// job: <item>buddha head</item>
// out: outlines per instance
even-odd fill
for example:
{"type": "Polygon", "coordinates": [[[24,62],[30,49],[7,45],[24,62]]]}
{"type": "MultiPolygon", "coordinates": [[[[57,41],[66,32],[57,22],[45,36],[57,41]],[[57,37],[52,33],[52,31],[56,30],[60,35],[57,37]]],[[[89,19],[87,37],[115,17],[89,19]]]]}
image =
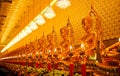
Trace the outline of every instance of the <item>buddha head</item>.
{"type": "Polygon", "coordinates": [[[83,29],[87,32],[90,32],[91,29],[93,24],[92,18],[90,16],[86,16],[86,17],[82,19],[82,25],[83,29]]]}
{"type": "Polygon", "coordinates": [[[47,39],[50,44],[52,40],[52,34],[51,33],[47,35],[47,39]]]}
{"type": "Polygon", "coordinates": [[[68,29],[66,26],[62,28],[61,27],[60,32],[61,36],[63,39],[67,39],[69,30],[68,29]]]}

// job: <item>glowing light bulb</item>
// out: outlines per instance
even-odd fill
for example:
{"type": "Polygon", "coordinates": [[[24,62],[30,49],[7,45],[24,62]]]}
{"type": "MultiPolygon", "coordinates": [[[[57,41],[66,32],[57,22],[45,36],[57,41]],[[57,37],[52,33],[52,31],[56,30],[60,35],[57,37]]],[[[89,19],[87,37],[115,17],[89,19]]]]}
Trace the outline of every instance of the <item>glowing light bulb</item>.
{"type": "Polygon", "coordinates": [[[32,56],[32,52],[30,55],[32,56]]]}
{"type": "Polygon", "coordinates": [[[32,31],[30,27],[28,25],[27,27],[26,25],[25,30],[27,33],[28,34],[32,33],[32,31]]]}
{"type": "Polygon", "coordinates": [[[55,47],[54,53],[55,52],[57,51],[55,47]]]}
{"type": "Polygon", "coordinates": [[[42,55],[42,52],[40,52],[40,55],[42,55]]]}
{"type": "Polygon", "coordinates": [[[71,4],[70,0],[59,0],[56,2],[56,6],[60,8],[64,9],[70,6],[71,4]]]}
{"type": "Polygon", "coordinates": [[[51,51],[52,50],[48,50],[49,55],[51,51]]]}
{"type": "Polygon", "coordinates": [[[37,24],[33,21],[29,24],[29,27],[33,30],[39,29],[38,28],[37,24]]]}
{"type": "Polygon", "coordinates": [[[30,54],[27,55],[30,56],[30,54]]]}
{"type": "Polygon", "coordinates": [[[56,16],[56,15],[53,9],[51,8],[53,7],[48,6],[45,12],[44,11],[44,16],[49,19],[50,19],[56,16]]]}
{"type": "Polygon", "coordinates": [[[85,47],[84,43],[81,43],[81,48],[83,52],[85,48],[85,47]]]}
{"type": "Polygon", "coordinates": [[[62,57],[62,61],[64,58],[65,57],[62,57]]]}
{"type": "Polygon", "coordinates": [[[82,42],[81,47],[82,48],[84,48],[84,44],[82,42]]]}
{"type": "Polygon", "coordinates": [[[49,50],[49,54],[51,51],[52,50],[49,50]]]}
{"type": "Polygon", "coordinates": [[[34,20],[36,24],[41,25],[42,25],[46,22],[43,16],[39,14],[34,20]]]}
{"type": "Polygon", "coordinates": [[[36,55],[38,55],[38,52],[36,52],[36,55]]]}
{"type": "Polygon", "coordinates": [[[72,46],[70,44],[70,50],[72,50],[72,46]]]}

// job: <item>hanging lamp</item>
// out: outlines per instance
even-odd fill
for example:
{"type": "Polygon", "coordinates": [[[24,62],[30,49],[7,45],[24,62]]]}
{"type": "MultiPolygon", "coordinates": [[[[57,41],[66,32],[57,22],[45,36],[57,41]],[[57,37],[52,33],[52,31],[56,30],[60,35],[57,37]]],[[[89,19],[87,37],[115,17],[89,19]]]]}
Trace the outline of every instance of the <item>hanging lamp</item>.
{"type": "MultiPolygon", "coordinates": [[[[41,13],[33,20],[37,23],[35,24],[42,25],[46,22],[44,18],[41,14],[41,13]]],[[[40,12],[41,10],[41,0],[40,1],[40,12]]]]}
{"type": "Polygon", "coordinates": [[[27,27],[26,25],[25,30],[28,34],[32,33],[32,31],[30,27],[28,25],[27,27]]]}
{"type": "Polygon", "coordinates": [[[47,7],[46,6],[46,11],[44,12],[44,16],[49,19],[50,19],[56,16],[56,15],[54,11],[50,5],[47,7]]]}
{"type": "Polygon", "coordinates": [[[31,21],[31,23],[29,25],[32,30],[36,30],[38,28],[37,24],[33,21],[31,21]]]}
{"type": "Polygon", "coordinates": [[[57,0],[56,5],[58,7],[64,9],[70,6],[71,4],[70,0],[57,0]]]}
{"type": "Polygon", "coordinates": [[[46,22],[42,15],[40,13],[34,20],[36,24],[41,25],[42,25],[46,22]]]}

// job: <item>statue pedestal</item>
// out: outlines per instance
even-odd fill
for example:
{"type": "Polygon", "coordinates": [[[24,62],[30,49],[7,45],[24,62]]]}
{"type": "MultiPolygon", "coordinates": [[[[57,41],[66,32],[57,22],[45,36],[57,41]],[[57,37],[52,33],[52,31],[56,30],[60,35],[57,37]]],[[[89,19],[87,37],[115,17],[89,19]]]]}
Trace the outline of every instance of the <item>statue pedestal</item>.
{"type": "Polygon", "coordinates": [[[40,65],[40,68],[42,68],[42,63],[38,64],[40,65]]]}
{"type": "Polygon", "coordinates": [[[74,76],[74,64],[72,63],[68,66],[70,66],[70,76],[74,76]]]}
{"type": "Polygon", "coordinates": [[[86,76],[86,64],[81,64],[81,68],[82,76],[86,76]]]}
{"type": "Polygon", "coordinates": [[[38,68],[38,62],[36,62],[36,68],[38,68]]]}
{"type": "Polygon", "coordinates": [[[48,63],[48,71],[51,71],[52,70],[52,66],[51,63],[48,63]]]}

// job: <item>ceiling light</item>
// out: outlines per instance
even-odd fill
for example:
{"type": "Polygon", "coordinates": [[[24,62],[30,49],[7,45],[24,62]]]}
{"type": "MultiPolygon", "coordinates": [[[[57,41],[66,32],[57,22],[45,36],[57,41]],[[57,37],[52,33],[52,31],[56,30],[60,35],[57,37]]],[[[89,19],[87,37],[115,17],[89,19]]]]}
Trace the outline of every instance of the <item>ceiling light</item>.
{"type": "Polygon", "coordinates": [[[23,34],[20,32],[18,36],[20,39],[20,41],[23,37],[23,34]]]}
{"type": "Polygon", "coordinates": [[[45,20],[43,16],[39,14],[34,20],[36,24],[41,25],[43,25],[45,22],[45,20]]]}
{"type": "Polygon", "coordinates": [[[33,20],[29,25],[32,30],[35,30],[39,27],[37,25],[33,20]]]}
{"type": "MultiPolygon", "coordinates": [[[[40,15],[43,14],[44,14],[45,17],[50,19],[51,18],[55,17],[55,13],[54,10],[50,7],[51,6],[58,0],[52,0],[52,1],[49,5],[49,6],[48,6],[41,12],[41,14],[40,14],[34,19],[35,23],[39,25],[41,25],[45,23],[45,21],[42,15],[40,15]]],[[[10,42],[1,50],[1,53],[5,52],[5,51],[17,42],[23,38],[27,35],[33,32],[31,31],[34,29],[30,28],[34,26],[34,22],[32,25],[28,26],[27,25],[24,29],[25,32],[22,31],[22,33],[20,33],[10,42]]],[[[2,38],[2,43],[5,39],[6,38],[2,38]]],[[[4,35],[3,37],[5,37],[4,35]]],[[[8,56],[7,58],[9,58],[8,56]]],[[[13,16],[13,18],[14,18],[14,17],[13,16]]],[[[12,20],[12,19],[11,18],[11,20],[12,20]]],[[[35,30],[35,27],[34,28],[35,30]]],[[[3,57],[3,59],[4,59],[4,58],[3,57]]]]}
{"type": "Polygon", "coordinates": [[[19,36],[20,35],[17,35],[15,39],[17,43],[20,39],[19,36]]]}
{"type": "Polygon", "coordinates": [[[44,12],[44,16],[49,19],[50,19],[56,16],[56,15],[53,9],[51,9],[53,8],[49,6],[45,9],[47,10],[44,12]]]}
{"type": "Polygon", "coordinates": [[[26,31],[24,29],[20,32],[24,35],[27,36],[28,35],[26,31]]]}
{"type": "Polygon", "coordinates": [[[70,0],[57,0],[56,5],[58,7],[64,9],[70,6],[71,4],[70,0]]]}
{"type": "Polygon", "coordinates": [[[32,31],[30,27],[28,25],[27,27],[26,25],[25,30],[28,34],[32,33],[32,31]]]}
{"type": "Polygon", "coordinates": [[[24,32],[23,31],[19,33],[18,36],[19,39],[17,39],[18,41],[17,42],[24,38],[24,37],[28,35],[24,33],[26,32],[24,32]]]}

